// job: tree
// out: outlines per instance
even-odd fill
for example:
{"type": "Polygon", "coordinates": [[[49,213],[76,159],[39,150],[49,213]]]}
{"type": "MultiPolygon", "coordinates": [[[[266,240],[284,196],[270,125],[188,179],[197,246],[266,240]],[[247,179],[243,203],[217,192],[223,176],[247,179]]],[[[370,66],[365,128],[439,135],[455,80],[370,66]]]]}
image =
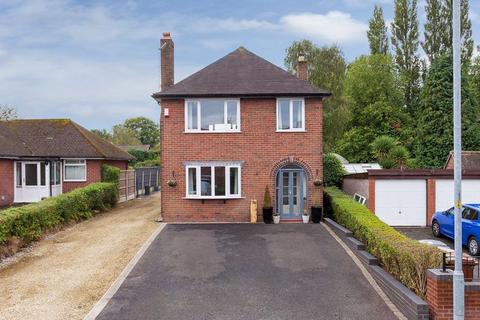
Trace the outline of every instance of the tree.
{"type": "MultiPolygon", "coordinates": [[[[448,154],[453,146],[453,72],[452,59],[451,55],[445,55],[437,58],[432,65],[428,74],[421,94],[422,104],[422,108],[419,115],[415,146],[415,155],[420,166],[434,168],[442,167],[448,154]]],[[[480,126],[479,121],[480,117],[480,113],[477,102],[470,86],[462,85],[462,147],[466,150],[478,150],[480,147],[480,126]]],[[[462,71],[462,83],[469,84],[469,76],[465,66],[462,71]]]]}
{"type": "Polygon", "coordinates": [[[480,55],[476,55],[478,56],[474,58],[470,67],[470,87],[475,97],[476,101],[480,104],[480,55]]]}
{"type": "Polygon", "coordinates": [[[112,137],[112,134],[108,131],[105,129],[92,129],[90,131],[103,139],[108,140],[106,141],[111,141],[112,137]]]}
{"type": "Polygon", "coordinates": [[[324,177],[324,186],[335,186],[340,187],[341,185],[343,176],[345,175],[345,171],[340,161],[334,154],[330,153],[325,153],[323,159],[324,177]]]}
{"type": "Polygon", "coordinates": [[[345,82],[345,93],[352,111],[352,117],[348,124],[351,129],[347,131],[339,141],[336,150],[350,161],[357,162],[368,162],[374,159],[372,152],[371,145],[378,135],[387,135],[398,138],[404,144],[409,143],[409,133],[410,119],[404,109],[399,102],[400,95],[394,70],[394,66],[391,56],[380,54],[378,55],[362,56],[358,58],[350,65],[345,82]]]}
{"type": "Polygon", "coordinates": [[[418,48],[419,42],[417,12],[417,0],[395,0],[395,16],[391,26],[392,35],[391,40],[395,54],[395,60],[398,70],[400,78],[400,84],[403,95],[403,102],[412,117],[415,113],[416,105],[420,84],[420,59],[418,55],[418,48]]]}
{"type": "Polygon", "coordinates": [[[447,22],[444,15],[443,10],[442,0],[426,0],[425,9],[426,16],[427,20],[424,26],[424,42],[422,42],[422,47],[426,54],[429,60],[430,64],[433,63],[434,59],[441,54],[445,53],[446,48],[442,38],[444,30],[447,22]]]}
{"type": "Polygon", "coordinates": [[[305,54],[308,62],[308,81],[312,84],[316,86],[330,91],[332,95],[324,101],[324,142],[325,150],[332,150],[346,129],[349,118],[349,112],[344,95],[344,83],[347,66],[343,53],[338,46],[324,47],[318,47],[308,40],[294,41],[291,46],[286,49],[286,56],[284,60],[286,66],[289,71],[294,71],[297,65],[298,55],[301,53],[305,54]]]}
{"type": "Polygon", "coordinates": [[[130,129],[136,133],[136,135],[142,144],[147,144],[151,146],[158,144],[160,138],[159,125],[153,121],[147,118],[143,117],[138,117],[134,118],[128,119],[123,123],[125,127],[130,129]]]}
{"type": "Polygon", "coordinates": [[[141,144],[140,140],[138,139],[135,131],[122,125],[114,125],[112,131],[112,143],[118,145],[137,145],[141,144]]]}
{"type": "MultiPolygon", "coordinates": [[[[461,16],[460,20],[461,28],[462,56],[462,62],[465,63],[470,62],[473,53],[474,43],[472,36],[472,26],[471,21],[469,17],[469,4],[468,0],[461,0],[461,16]]],[[[443,19],[445,22],[445,26],[441,28],[442,32],[442,38],[443,46],[447,49],[445,53],[452,54],[452,46],[453,32],[452,28],[453,10],[453,0],[442,0],[443,5],[442,9],[443,15],[443,19]]]]}
{"type": "Polygon", "coordinates": [[[401,168],[401,169],[405,168],[406,164],[409,159],[409,152],[405,147],[400,145],[398,140],[392,137],[388,136],[378,136],[372,144],[372,150],[374,155],[381,166],[385,169],[401,168]]]}
{"type": "Polygon", "coordinates": [[[384,18],[382,7],[375,5],[374,9],[373,16],[369,21],[369,30],[367,31],[367,35],[369,42],[371,54],[388,54],[389,50],[388,45],[388,40],[387,29],[384,18]]]}
{"type": "Polygon", "coordinates": [[[12,120],[17,118],[18,117],[16,109],[14,107],[10,107],[5,105],[4,106],[0,106],[0,120],[12,120]]]}

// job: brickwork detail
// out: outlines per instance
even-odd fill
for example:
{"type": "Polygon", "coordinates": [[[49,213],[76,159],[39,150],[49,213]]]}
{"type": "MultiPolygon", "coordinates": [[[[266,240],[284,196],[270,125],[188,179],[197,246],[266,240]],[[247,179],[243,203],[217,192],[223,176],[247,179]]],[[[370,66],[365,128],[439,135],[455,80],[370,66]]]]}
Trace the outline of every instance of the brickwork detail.
{"type": "MultiPolygon", "coordinates": [[[[276,99],[269,98],[241,99],[240,107],[241,117],[241,133],[184,133],[184,99],[164,99],[161,103],[162,109],[169,108],[169,116],[165,117],[163,111],[161,118],[161,189],[162,215],[167,222],[176,221],[237,221],[246,222],[250,220],[250,201],[254,199],[258,201],[260,222],[264,188],[267,184],[274,198],[274,174],[279,165],[292,157],[296,163],[306,168],[309,178],[307,184],[307,194],[311,195],[313,188],[312,174],[318,173],[318,178],[323,180],[322,154],[322,103],[320,98],[305,98],[306,132],[276,132],[276,99]],[[244,161],[242,169],[242,198],[227,200],[198,200],[184,199],[186,191],[184,161],[244,161]],[[169,187],[166,182],[174,176],[177,181],[177,187],[169,187]]],[[[315,188],[315,192],[323,192],[322,188],[315,188]]]]}
{"type": "Polygon", "coordinates": [[[14,200],[14,162],[11,160],[0,160],[0,207],[10,205],[14,200]]]}

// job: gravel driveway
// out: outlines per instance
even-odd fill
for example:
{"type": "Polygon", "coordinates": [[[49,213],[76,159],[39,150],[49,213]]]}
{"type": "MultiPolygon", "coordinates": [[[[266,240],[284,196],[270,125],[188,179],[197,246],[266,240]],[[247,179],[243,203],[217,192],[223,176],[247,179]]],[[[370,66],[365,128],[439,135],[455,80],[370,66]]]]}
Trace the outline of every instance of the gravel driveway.
{"type": "Polygon", "coordinates": [[[397,319],[364,277],[351,259],[322,225],[284,224],[279,225],[221,224],[203,224],[199,225],[167,225],[151,245],[97,319],[127,319],[131,320],[166,319],[185,320],[195,319],[221,320],[237,319],[367,319],[371,320],[397,319]]]}
{"type": "Polygon", "coordinates": [[[14,319],[82,319],[92,306],[104,293],[144,242],[159,225],[153,220],[160,214],[160,194],[156,193],[149,198],[134,200],[121,204],[116,208],[58,233],[34,245],[28,252],[17,256],[17,260],[0,269],[0,315],[1,320],[14,319]]]}

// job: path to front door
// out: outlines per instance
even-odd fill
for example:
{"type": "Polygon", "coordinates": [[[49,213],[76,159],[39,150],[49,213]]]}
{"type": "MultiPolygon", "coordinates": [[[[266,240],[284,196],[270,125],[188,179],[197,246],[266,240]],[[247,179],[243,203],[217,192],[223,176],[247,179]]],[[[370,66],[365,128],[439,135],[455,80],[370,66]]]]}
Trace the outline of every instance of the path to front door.
{"type": "Polygon", "coordinates": [[[167,225],[151,245],[97,319],[210,319],[298,319],[397,319],[364,277],[351,259],[322,225],[285,224],[281,225],[210,224],[206,225],[167,225]]]}

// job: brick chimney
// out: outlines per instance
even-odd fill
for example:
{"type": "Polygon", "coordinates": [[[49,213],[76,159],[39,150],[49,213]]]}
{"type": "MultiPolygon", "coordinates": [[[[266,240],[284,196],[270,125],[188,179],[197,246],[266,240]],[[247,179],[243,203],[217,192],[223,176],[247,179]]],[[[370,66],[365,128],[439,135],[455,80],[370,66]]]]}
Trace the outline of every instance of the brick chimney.
{"type": "Polygon", "coordinates": [[[164,91],[174,85],[174,44],[169,32],[164,32],[161,40],[160,41],[161,70],[161,91],[164,91]]]}
{"type": "Polygon", "coordinates": [[[297,66],[297,77],[302,80],[307,81],[308,79],[308,73],[307,62],[306,57],[304,53],[300,53],[298,57],[297,66]]]}

